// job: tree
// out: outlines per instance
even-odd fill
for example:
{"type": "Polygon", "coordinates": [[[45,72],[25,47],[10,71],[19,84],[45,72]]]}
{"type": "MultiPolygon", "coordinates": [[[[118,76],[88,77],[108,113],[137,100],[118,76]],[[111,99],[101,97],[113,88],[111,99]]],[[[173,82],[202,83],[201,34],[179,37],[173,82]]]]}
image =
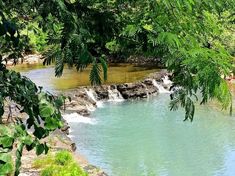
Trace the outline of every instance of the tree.
{"type": "Polygon", "coordinates": [[[40,143],[40,139],[45,138],[52,131],[62,126],[60,108],[63,104],[65,97],[61,96],[56,97],[48,93],[43,92],[41,88],[37,88],[35,84],[27,78],[13,71],[9,71],[3,63],[7,63],[8,59],[14,59],[14,64],[17,64],[23,52],[29,49],[29,38],[21,32],[26,28],[28,24],[36,21],[43,30],[47,31],[49,40],[47,45],[52,45],[45,54],[46,55],[45,64],[49,64],[53,61],[57,62],[55,72],[57,77],[63,73],[63,65],[67,63],[71,67],[76,66],[77,70],[82,70],[90,64],[93,64],[90,77],[92,84],[101,84],[101,80],[100,75],[102,66],[105,80],[107,77],[107,66],[101,54],[98,58],[90,54],[82,42],[85,36],[74,33],[83,30],[78,28],[77,21],[74,21],[73,14],[68,11],[69,5],[65,6],[66,2],[58,1],[51,3],[47,1],[12,1],[8,1],[0,1],[0,79],[0,155],[0,175],[5,175],[10,173],[13,169],[11,162],[11,154],[13,146],[17,145],[15,169],[15,175],[19,174],[21,163],[21,158],[23,149],[31,150],[36,148],[36,155],[49,152],[46,143],[40,143]],[[16,103],[21,113],[25,113],[28,117],[25,124],[19,117],[13,125],[8,125],[2,124],[2,117],[4,114],[4,104],[7,99],[16,103]],[[50,10],[54,14],[45,15],[43,10],[50,6],[54,7],[50,10]],[[68,24],[68,19],[72,20],[68,24]],[[58,34],[58,38],[54,37],[58,34]]]}
{"type": "MultiPolygon", "coordinates": [[[[234,28],[234,17],[235,3],[231,0],[190,0],[186,1],[178,0],[173,1],[169,0],[124,1],[120,0],[93,0],[89,1],[83,0],[55,0],[51,1],[45,0],[6,0],[0,2],[0,59],[6,61],[10,58],[14,59],[16,64],[22,52],[28,49],[29,37],[21,33],[27,25],[33,22],[38,24],[38,28],[46,33],[48,49],[44,53],[45,60],[44,64],[55,62],[55,76],[61,76],[65,63],[70,67],[75,67],[79,71],[85,69],[88,65],[92,65],[90,80],[93,85],[101,84],[102,80],[101,75],[103,69],[103,78],[107,80],[107,65],[104,58],[109,54],[124,55],[142,54],[161,57],[171,74],[175,87],[180,87],[171,95],[172,101],[169,107],[174,111],[180,106],[185,107],[185,119],[193,120],[195,108],[194,103],[199,100],[202,105],[214,98],[221,102],[223,108],[232,107],[232,97],[226,82],[221,76],[227,76],[232,68],[232,56],[226,49],[226,44],[222,34],[227,30],[232,32],[234,28]],[[200,100],[197,95],[198,92],[203,96],[200,100]]],[[[47,151],[46,145],[38,143],[40,138],[46,136],[49,132],[61,126],[59,108],[63,98],[57,98],[38,90],[32,82],[16,73],[8,70],[1,63],[0,72],[0,87],[1,91],[0,96],[0,117],[3,113],[4,99],[8,98],[18,103],[29,116],[28,127],[34,126],[37,132],[29,136],[27,129],[20,120],[12,132],[6,133],[1,133],[0,148],[7,149],[12,147],[14,136],[23,143],[19,147],[17,155],[21,155],[22,147],[33,144],[40,154],[43,149],[47,151]],[[21,140],[21,136],[16,135],[19,129],[28,138],[33,137],[35,142],[31,143],[27,140],[21,140]],[[50,124],[44,128],[39,123],[40,119],[50,124]],[[42,130],[43,134],[37,133],[42,130]]],[[[0,167],[8,168],[9,158],[4,154],[5,158],[1,158],[0,167]]],[[[16,176],[20,165],[18,160],[16,176]]]]}
{"type": "Polygon", "coordinates": [[[181,87],[171,95],[172,101],[169,108],[176,110],[180,105],[186,110],[185,119],[193,120],[194,113],[195,109],[194,102],[199,100],[201,104],[205,104],[211,99],[215,98],[221,102],[223,108],[232,107],[232,97],[228,87],[225,81],[221,76],[229,75],[232,67],[232,57],[226,49],[222,35],[227,30],[234,29],[234,3],[231,1],[194,1],[196,0],[184,1],[179,0],[173,1],[168,0],[160,1],[147,1],[139,1],[131,2],[127,5],[128,13],[123,12],[127,17],[128,22],[122,31],[121,35],[131,39],[125,44],[128,46],[133,46],[134,50],[138,49],[137,53],[142,53],[147,50],[146,54],[156,56],[163,58],[168,69],[173,75],[172,77],[175,87],[181,87]],[[201,100],[198,99],[197,94],[199,91],[202,96],[201,100]]]}

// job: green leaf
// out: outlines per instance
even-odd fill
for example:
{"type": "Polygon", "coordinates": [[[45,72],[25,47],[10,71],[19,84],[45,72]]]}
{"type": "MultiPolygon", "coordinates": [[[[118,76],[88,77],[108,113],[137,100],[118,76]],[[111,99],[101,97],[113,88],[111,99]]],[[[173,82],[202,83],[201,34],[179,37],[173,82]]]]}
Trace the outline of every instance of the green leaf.
{"type": "Polygon", "coordinates": [[[22,142],[27,145],[31,145],[33,142],[33,141],[32,137],[28,135],[29,136],[23,136],[21,139],[22,142]]]}
{"type": "Polygon", "coordinates": [[[47,135],[49,135],[46,133],[48,133],[44,128],[40,127],[34,126],[35,130],[33,134],[35,134],[33,135],[39,139],[41,139],[47,135]]]}
{"type": "Polygon", "coordinates": [[[0,163],[0,175],[4,176],[9,174],[13,172],[13,166],[12,162],[10,163],[6,163],[2,165],[0,163]]]}
{"type": "Polygon", "coordinates": [[[37,155],[41,155],[44,151],[45,149],[44,144],[40,144],[36,145],[36,153],[37,155]]]}
{"type": "Polygon", "coordinates": [[[105,82],[107,79],[108,71],[108,67],[106,62],[104,58],[102,57],[101,56],[100,60],[103,72],[103,78],[105,82]]]}
{"type": "Polygon", "coordinates": [[[45,142],[44,144],[44,148],[45,154],[47,154],[49,150],[49,148],[45,142]]]}
{"type": "Polygon", "coordinates": [[[55,100],[56,107],[59,108],[62,106],[63,106],[65,98],[66,97],[60,96],[55,100]]]}
{"type": "Polygon", "coordinates": [[[0,157],[0,161],[7,162],[11,162],[12,160],[11,154],[3,153],[1,153],[0,157]]]}
{"type": "Polygon", "coordinates": [[[14,140],[14,138],[7,136],[4,136],[0,137],[0,144],[2,144],[3,148],[11,148],[13,144],[14,140]]]}
{"type": "Polygon", "coordinates": [[[54,110],[53,106],[49,103],[48,102],[46,103],[40,104],[39,108],[40,114],[42,117],[48,117],[52,116],[55,110],[54,110]]]}
{"type": "Polygon", "coordinates": [[[13,172],[13,164],[11,155],[8,153],[1,153],[0,156],[0,175],[4,175],[2,176],[9,174],[13,172]]]}
{"type": "Polygon", "coordinates": [[[99,66],[96,61],[94,61],[92,67],[90,74],[90,80],[92,85],[100,85],[101,83],[100,73],[101,71],[99,66]]]}
{"type": "Polygon", "coordinates": [[[153,31],[153,26],[151,25],[146,24],[142,27],[146,30],[149,31],[153,31]]]}
{"type": "Polygon", "coordinates": [[[49,130],[54,130],[58,128],[59,126],[60,128],[60,121],[57,119],[52,117],[48,117],[47,119],[46,117],[45,123],[45,127],[49,130]]]}

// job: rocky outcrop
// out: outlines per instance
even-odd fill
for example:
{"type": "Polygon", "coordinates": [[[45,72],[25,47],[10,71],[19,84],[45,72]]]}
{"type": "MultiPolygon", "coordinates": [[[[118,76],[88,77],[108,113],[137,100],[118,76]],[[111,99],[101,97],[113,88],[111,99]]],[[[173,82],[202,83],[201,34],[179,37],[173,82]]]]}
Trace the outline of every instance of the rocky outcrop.
{"type": "Polygon", "coordinates": [[[109,98],[109,93],[107,87],[108,86],[98,86],[94,88],[95,91],[97,95],[97,100],[108,100],[109,98]]]}
{"type": "Polygon", "coordinates": [[[150,79],[146,79],[142,82],[146,87],[146,89],[148,93],[148,95],[153,95],[151,94],[159,93],[159,91],[157,87],[155,85],[154,87],[153,80],[149,78],[150,79]]]}
{"type": "Polygon", "coordinates": [[[81,89],[74,90],[64,93],[71,98],[71,101],[67,99],[65,103],[65,109],[67,113],[71,113],[75,112],[83,116],[89,116],[90,114],[89,108],[93,109],[96,108],[96,103],[87,93],[85,88],[81,88],[81,89]]]}
{"type": "Polygon", "coordinates": [[[125,83],[127,84],[123,84],[117,85],[117,90],[120,92],[124,99],[129,99],[142,98],[146,98],[148,97],[148,93],[147,86],[145,84],[141,83],[125,83]]]}
{"type": "MultiPolygon", "coordinates": [[[[21,58],[20,58],[17,60],[18,64],[26,64],[30,65],[42,63],[43,62],[43,58],[42,55],[38,54],[28,54],[30,55],[26,55],[21,58]]],[[[14,65],[15,61],[14,59],[8,58],[8,56],[5,56],[4,59],[8,61],[6,62],[4,62],[6,61],[2,62],[8,66],[10,66],[14,65]]]]}
{"type": "Polygon", "coordinates": [[[147,78],[142,81],[137,82],[133,83],[127,83],[115,85],[108,85],[92,87],[84,87],[79,89],[68,91],[67,95],[71,97],[71,101],[66,101],[66,112],[76,112],[83,116],[89,116],[90,112],[97,107],[99,102],[104,101],[114,101],[124,99],[130,99],[147,98],[151,95],[159,94],[159,88],[169,90],[171,83],[170,81],[167,82],[166,76],[168,76],[167,72],[163,70],[163,71],[151,74],[147,78]]]}

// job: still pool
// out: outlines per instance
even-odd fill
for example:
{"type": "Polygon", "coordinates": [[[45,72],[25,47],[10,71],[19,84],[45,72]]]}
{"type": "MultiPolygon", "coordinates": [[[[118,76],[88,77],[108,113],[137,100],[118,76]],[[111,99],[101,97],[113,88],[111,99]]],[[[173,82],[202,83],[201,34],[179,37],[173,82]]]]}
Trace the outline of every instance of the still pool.
{"type": "MultiPolygon", "coordinates": [[[[80,86],[86,86],[90,85],[89,76],[91,68],[89,67],[82,72],[78,72],[74,69],[65,68],[63,74],[60,78],[56,78],[55,75],[53,66],[46,67],[41,64],[29,65],[26,64],[22,65],[16,65],[15,67],[11,67],[11,69],[18,71],[29,78],[39,86],[43,86],[47,90],[51,91],[58,90],[64,90],[77,88],[80,86]]],[[[104,84],[114,84],[130,82],[134,82],[140,80],[144,78],[151,73],[155,72],[160,70],[154,67],[144,66],[137,66],[130,64],[110,64],[108,68],[108,80],[104,84]]]]}
{"type": "Polygon", "coordinates": [[[231,117],[227,113],[217,111],[215,107],[203,106],[197,107],[195,118],[194,122],[183,122],[184,114],[182,110],[174,112],[169,111],[168,105],[169,101],[169,95],[165,94],[161,94],[151,99],[139,101],[128,101],[120,103],[106,103],[103,108],[98,109],[92,114],[92,118],[93,123],[79,123],[75,121],[70,123],[72,131],[71,136],[77,145],[79,153],[85,156],[90,163],[100,167],[105,171],[112,176],[235,176],[235,116],[231,117]]]}

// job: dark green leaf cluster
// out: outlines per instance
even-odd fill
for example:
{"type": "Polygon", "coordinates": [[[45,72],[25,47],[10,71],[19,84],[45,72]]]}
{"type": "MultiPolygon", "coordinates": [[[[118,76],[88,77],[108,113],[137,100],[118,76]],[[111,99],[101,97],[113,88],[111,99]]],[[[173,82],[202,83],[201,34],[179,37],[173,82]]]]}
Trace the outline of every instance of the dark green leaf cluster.
{"type": "Polygon", "coordinates": [[[15,171],[15,175],[18,175],[21,162],[22,151],[24,147],[28,150],[36,149],[37,156],[43,153],[43,152],[47,153],[48,149],[47,145],[45,143],[41,144],[40,139],[44,138],[49,135],[49,132],[61,127],[62,126],[60,108],[64,102],[64,97],[55,97],[52,95],[45,93],[38,89],[34,83],[27,78],[22,76],[18,73],[14,71],[10,71],[6,69],[5,65],[0,64],[0,120],[1,122],[4,112],[4,102],[8,99],[16,103],[18,108],[21,113],[25,113],[28,117],[24,123],[20,118],[16,119],[16,124],[8,126],[4,125],[0,125],[0,155],[4,158],[0,159],[0,173],[5,174],[12,170],[12,166],[9,162],[10,153],[13,148],[13,146],[17,144],[15,171]]]}

